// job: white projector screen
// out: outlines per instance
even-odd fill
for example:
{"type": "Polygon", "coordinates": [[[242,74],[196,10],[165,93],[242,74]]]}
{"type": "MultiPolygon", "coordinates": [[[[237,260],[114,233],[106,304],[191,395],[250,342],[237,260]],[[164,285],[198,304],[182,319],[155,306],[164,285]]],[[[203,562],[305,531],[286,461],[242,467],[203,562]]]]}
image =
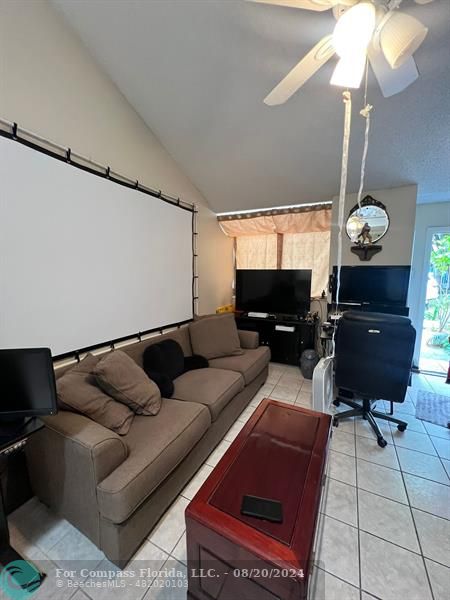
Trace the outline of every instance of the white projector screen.
{"type": "Polygon", "coordinates": [[[192,316],[192,212],[79,169],[12,140],[0,137],[0,304],[0,348],[49,346],[55,356],[152,329],[189,320],[192,316]]]}

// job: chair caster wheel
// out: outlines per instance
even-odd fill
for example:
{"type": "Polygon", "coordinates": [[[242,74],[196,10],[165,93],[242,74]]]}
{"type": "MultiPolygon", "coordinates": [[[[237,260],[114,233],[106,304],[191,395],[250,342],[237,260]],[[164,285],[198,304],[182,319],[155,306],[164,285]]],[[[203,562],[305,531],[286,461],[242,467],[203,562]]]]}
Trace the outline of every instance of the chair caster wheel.
{"type": "Polygon", "coordinates": [[[378,445],[383,448],[387,446],[387,443],[385,439],[383,438],[378,438],[377,441],[378,445]]]}
{"type": "Polygon", "coordinates": [[[339,421],[336,417],[334,418],[333,419],[332,423],[334,427],[338,427],[339,425],[339,421]]]}
{"type": "Polygon", "coordinates": [[[337,407],[340,406],[340,401],[338,400],[334,400],[333,403],[333,405],[337,407]]]}
{"type": "Polygon", "coordinates": [[[404,425],[400,424],[397,427],[398,431],[403,432],[406,430],[407,426],[408,425],[404,425]]]}

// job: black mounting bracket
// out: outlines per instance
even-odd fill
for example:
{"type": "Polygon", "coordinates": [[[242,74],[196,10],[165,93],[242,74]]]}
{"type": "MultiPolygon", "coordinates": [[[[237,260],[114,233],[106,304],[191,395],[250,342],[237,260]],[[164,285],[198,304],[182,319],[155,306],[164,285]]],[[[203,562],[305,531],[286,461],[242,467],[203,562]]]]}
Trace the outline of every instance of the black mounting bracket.
{"type": "Polygon", "coordinates": [[[359,245],[351,247],[351,252],[357,255],[361,261],[370,261],[373,256],[378,253],[383,249],[381,245],[366,244],[368,245],[359,245]]]}

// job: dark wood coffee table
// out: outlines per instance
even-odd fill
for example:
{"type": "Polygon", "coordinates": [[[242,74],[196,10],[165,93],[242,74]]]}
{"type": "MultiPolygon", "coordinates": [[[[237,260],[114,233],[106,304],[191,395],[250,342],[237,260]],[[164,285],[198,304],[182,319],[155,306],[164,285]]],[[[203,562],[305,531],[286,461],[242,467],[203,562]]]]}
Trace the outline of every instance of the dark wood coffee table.
{"type": "Polygon", "coordinates": [[[331,416],[272,400],[264,399],[186,509],[188,568],[188,597],[197,600],[296,600],[306,598],[313,559],[313,549],[331,427],[331,416]],[[246,494],[282,501],[283,508],[283,523],[274,523],[240,514],[242,497],[246,494]]]}

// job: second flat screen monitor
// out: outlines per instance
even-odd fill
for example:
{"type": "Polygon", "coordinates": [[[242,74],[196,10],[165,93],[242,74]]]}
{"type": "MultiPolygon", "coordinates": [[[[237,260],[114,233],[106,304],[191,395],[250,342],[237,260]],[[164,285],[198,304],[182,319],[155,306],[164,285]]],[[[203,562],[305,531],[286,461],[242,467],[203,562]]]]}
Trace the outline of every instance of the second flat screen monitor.
{"type": "Polygon", "coordinates": [[[236,274],[236,309],[246,312],[250,311],[289,315],[302,315],[309,311],[310,305],[311,283],[311,270],[265,270],[237,269],[236,274]]]}

